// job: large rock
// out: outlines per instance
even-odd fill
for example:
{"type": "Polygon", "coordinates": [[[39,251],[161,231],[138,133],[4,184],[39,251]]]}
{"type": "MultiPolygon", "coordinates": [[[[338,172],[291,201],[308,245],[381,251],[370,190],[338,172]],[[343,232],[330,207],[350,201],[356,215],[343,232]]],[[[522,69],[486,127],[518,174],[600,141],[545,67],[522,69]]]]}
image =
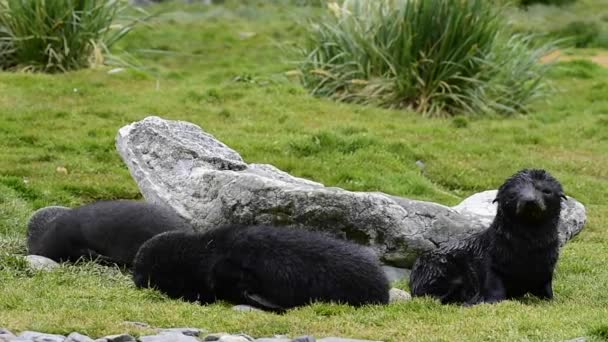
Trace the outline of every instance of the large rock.
{"type": "MultiPolygon", "coordinates": [[[[488,217],[459,207],[459,211],[443,205],[369,192],[352,192],[292,176],[271,165],[263,164],[247,164],[239,154],[192,123],[166,120],[153,116],[121,128],[117,136],[116,146],[146,200],[169,205],[201,231],[227,223],[256,224],[269,224],[302,227],[322,231],[372,247],[386,263],[396,266],[409,267],[421,251],[429,250],[448,242],[465,237],[488,226],[488,217]]],[[[571,198],[563,215],[571,218],[570,211],[576,211],[576,220],[565,219],[560,227],[566,240],[581,230],[585,221],[584,207],[571,198]]]]}

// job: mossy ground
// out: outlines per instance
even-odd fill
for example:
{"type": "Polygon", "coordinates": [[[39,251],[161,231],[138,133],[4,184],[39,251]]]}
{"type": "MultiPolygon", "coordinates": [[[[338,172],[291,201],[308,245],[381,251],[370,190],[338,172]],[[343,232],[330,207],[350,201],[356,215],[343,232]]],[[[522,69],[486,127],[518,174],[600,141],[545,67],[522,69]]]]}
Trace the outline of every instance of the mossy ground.
{"type": "MultiPolygon", "coordinates": [[[[162,327],[194,326],[213,331],[242,332],[255,336],[312,334],[316,336],[334,335],[392,341],[425,340],[537,340],[556,341],[586,335],[600,341],[608,336],[608,233],[608,70],[587,61],[560,62],[553,68],[550,81],[556,92],[545,102],[538,102],[529,116],[501,117],[464,116],[451,119],[424,119],[416,113],[337,103],[309,96],[287,72],[295,68],[283,47],[298,41],[303,31],[297,21],[317,9],[257,3],[253,5],[202,6],[177,3],[163,6],[168,12],[136,30],[119,45],[133,54],[149,70],[108,73],[109,67],[52,75],[12,72],[0,72],[0,325],[14,331],[35,330],[66,334],[75,330],[95,337],[122,332],[145,334],[146,330],[124,322],[139,321],[162,327]],[[127,272],[91,264],[67,265],[52,273],[31,273],[14,254],[24,254],[25,225],[32,210],[49,205],[74,206],[100,199],[141,198],[138,189],[114,148],[114,137],[121,126],[151,114],[194,122],[239,152],[247,162],[270,163],[291,174],[356,191],[380,191],[396,195],[454,205],[470,194],[499,186],[507,176],[524,167],[546,168],[561,180],[568,195],[580,200],[587,208],[588,222],[583,232],[563,249],[555,277],[555,301],[545,302],[531,299],[465,308],[441,305],[431,300],[418,299],[405,303],[356,309],[339,305],[315,304],[283,314],[233,312],[226,303],[203,306],[171,300],[155,292],[135,290],[127,272]],[[423,173],[415,163],[418,159],[427,165],[423,173]]],[[[606,9],[606,1],[582,1],[606,9]]],[[[585,50],[572,50],[574,55],[586,55],[585,50]]]]}

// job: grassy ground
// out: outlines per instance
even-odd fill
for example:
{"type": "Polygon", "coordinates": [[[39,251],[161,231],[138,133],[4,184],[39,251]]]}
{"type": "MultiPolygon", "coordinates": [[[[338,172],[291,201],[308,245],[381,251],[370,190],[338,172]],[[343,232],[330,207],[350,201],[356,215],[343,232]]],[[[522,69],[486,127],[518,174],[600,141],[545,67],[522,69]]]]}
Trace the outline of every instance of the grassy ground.
{"type": "MultiPolygon", "coordinates": [[[[466,117],[428,121],[413,113],[342,104],[309,97],[285,72],[294,68],[280,46],[296,42],[302,30],[296,24],[310,9],[267,5],[220,7],[167,5],[171,13],[156,19],[150,27],[138,29],[121,44],[152,70],[147,73],[129,71],[109,74],[107,67],[53,76],[23,73],[0,73],[0,326],[16,331],[35,330],[66,334],[74,330],[93,336],[123,332],[146,334],[145,330],[124,322],[141,321],[160,327],[196,326],[212,331],[243,332],[254,336],[313,334],[317,336],[336,335],[392,341],[421,340],[561,340],[588,334],[594,340],[608,339],[608,268],[604,265],[608,255],[608,153],[608,71],[586,60],[557,63],[550,77],[556,93],[526,117],[495,118],[466,117]],[[13,253],[24,253],[25,226],[31,211],[50,204],[73,206],[99,199],[141,198],[137,188],[115,150],[113,137],[121,126],[151,114],[194,122],[241,153],[248,162],[271,163],[292,174],[352,190],[378,191],[453,205],[470,194],[500,185],[505,178],[523,167],[545,167],[561,180],[567,193],[587,205],[588,223],[584,231],[563,249],[555,280],[555,301],[543,303],[532,299],[466,308],[442,306],[430,300],[417,299],[407,303],[356,309],[345,306],[316,304],[282,314],[232,312],[228,303],[202,306],[170,300],[152,291],[135,290],[127,274],[115,269],[88,264],[61,267],[56,273],[32,273],[13,253]],[[419,159],[427,165],[423,174],[414,163],[419,159]]],[[[606,1],[584,1],[605,9],[606,1]]]]}

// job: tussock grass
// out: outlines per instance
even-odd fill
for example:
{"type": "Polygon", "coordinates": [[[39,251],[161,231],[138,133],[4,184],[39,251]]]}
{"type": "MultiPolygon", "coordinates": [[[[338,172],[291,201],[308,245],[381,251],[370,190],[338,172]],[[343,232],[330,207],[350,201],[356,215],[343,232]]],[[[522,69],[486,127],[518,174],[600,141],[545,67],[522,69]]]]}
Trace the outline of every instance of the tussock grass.
{"type": "Polygon", "coordinates": [[[577,1],[575,0],[520,0],[520,4],[526,6],[537,4],[548,5],[557,6],[561,6],[571,4],[577,1]]]}
{"type": "Polygon", "coordinates": [[[87,67],[92,64],[101,64],[112,46],[131,30],[136,21],[121,25],[114,23],[118,16],[126,7],[126,3],[120,0],[42,0],[38,1],[20,0],[0,0],[0,68],[4,69],[16,67],[47,72],[62,72],[87,67]]]}
{"type": "Polygon", "coordinates": [[[306,42],[302,48],[301,70],[303,83],[312,94],[342,101],[385,106],[395,108],[410,108],[429,116],[443,116],[461,113],[525,113],[531,101],[543,94],[542,80],[547,67],[539,65],[539,59],[548,48],[531,48],[530,37],[523,35],[511,35],[496,4],[482,0],[396,0],[392,1],[346,0],[341,6],[336,3],[329,3],[330,14],[312,23],[306,42]]]}

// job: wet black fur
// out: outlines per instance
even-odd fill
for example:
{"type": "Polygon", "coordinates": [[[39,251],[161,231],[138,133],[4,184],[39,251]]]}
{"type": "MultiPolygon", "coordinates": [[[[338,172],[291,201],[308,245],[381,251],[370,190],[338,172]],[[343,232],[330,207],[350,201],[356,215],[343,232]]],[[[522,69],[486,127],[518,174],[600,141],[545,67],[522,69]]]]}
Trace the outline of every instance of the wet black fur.
{"type": "Polygon", "coordinates": [[[456,243],[442,247],[437,250],[422,255],[414,264],[410,280],[410,287],[414,296],[430,296],[440,299],[442,303],[458,303],[471,305],[483,302],[491,303],[531,294],[544,299],[553,299],[552,281],[555,265],[558,259],[558,225],[562,199],[566,198],[559,182],[544,170],[527,169],[520,171],[507,180],[499,189],[495,202],[498,202],[497,215],[488,229],[456,243]]]}
{"type": "Polygon", "coordinates": [[[73,209],[58,207],[53,207],[41,209],[32,216],[28,225],[28,253],[45,256],[56,261],[76,261],[81,258],[92,259],[104,263],[109,263],[130,267],[134,257],[140,246],[146,241],[157,234],[173,230],[185,230],[192,231],[191,227],[171,209],[158,205],[137,201],[118,200],[114,201],[100,201],[73,209]]]}
{"type": "Polygon", "coordinates": [[[151,287],[160,290],[171,297],[204,303],[222,300],[238,304],[247,304],[269,310],[278,311],[308,304],[315,301],[346,303],[355,306],[388,302],[389,284],[375,255],[364,247],[307,230],[264,226],[242,226],[234,225],[215,229],[205,233],[191,233],[173,232],[162,234],[146,242],[137,254],[134,264],[134,282],[140,288],[151,287]]]}

